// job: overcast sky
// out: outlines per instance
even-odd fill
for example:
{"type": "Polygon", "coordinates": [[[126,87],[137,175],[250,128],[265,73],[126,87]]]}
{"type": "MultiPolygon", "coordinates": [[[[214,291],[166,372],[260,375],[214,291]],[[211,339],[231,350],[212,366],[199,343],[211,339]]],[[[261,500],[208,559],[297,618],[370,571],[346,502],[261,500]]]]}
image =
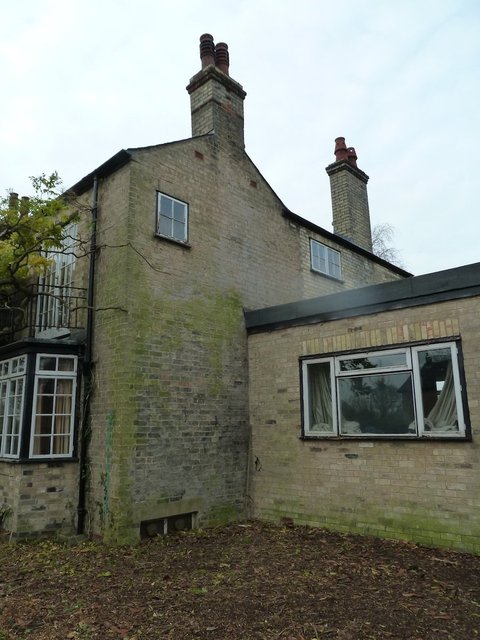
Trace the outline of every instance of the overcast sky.
{"type": "Polygon", "coordinates": [[[0,28],[0,69],[3,87],[0,102],[0,188],[30,194],[29,176],[58,170],[67,188],[122,148],[145,146],[190,137],[189,98],[184,86],[200,68],[198,41],[204,31],[230,46],[230,75],[246,89],[245,132],[247,152],[287,207],[331,231],[331,209],[328,177],[323,169],[333,161],[334,138],[341,136],[357,150],[358,166],[370,176],[369,192],[372,223],[391,223],[395,228],[394,242],[408,271],[419,274],[480,261],[480,214],[477,197],[480,138],[480,6],[479,0],[351,0],[344,2],[321,0],[23,0],[3,1],[0,28]]]}

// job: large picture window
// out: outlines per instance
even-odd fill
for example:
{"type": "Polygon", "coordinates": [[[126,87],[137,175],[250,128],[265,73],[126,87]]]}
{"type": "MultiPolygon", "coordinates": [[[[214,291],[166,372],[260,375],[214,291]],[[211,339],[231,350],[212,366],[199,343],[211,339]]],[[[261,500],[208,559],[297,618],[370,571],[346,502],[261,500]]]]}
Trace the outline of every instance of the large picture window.
{"type": "Polygon", "coordinates": [[[188,240],[188,205],[185,203],[159,192],[157,195],[157,233],[162,236],[184,243],[188,240]]]}
{"type": "Polygon", "coordinates": [[[420,345],[396,349],[330,357],[305,359],[302,363],[303,393],[303,427],[305,436],[334,437],[351,436],[460,437],[465,437],[465,424],[462,406],[462,395],[456,342],[420,345]]]}

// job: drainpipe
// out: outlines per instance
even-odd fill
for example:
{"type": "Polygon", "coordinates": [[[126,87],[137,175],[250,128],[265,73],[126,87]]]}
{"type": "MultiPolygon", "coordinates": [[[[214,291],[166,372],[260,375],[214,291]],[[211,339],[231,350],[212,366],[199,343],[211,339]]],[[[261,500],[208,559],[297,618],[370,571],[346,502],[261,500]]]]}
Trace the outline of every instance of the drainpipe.
{"type": "Polygon", "coordinates": [[[86,500],[87,469],[88,453],[91,432],[90,421],[90,407],[92,387],[92,361],[93,339],[94,305],[94,294],[95,268],[97,244],[98,185],[98,177],[94,176],[93,183],[91,217],[92,222],[91,229],[90,256],[88,280],[87,305],[86,341],[83,368],[83,415],[80,442],[79,479],[77,534],[83,534],[85,530],[86,500]]]}

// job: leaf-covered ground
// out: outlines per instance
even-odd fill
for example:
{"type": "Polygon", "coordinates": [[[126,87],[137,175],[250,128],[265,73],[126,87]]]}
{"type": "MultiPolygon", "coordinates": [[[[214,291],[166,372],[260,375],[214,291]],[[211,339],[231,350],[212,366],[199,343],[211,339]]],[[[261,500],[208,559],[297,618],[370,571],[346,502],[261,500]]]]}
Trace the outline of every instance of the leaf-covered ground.
{"type": "Polygon", "coordinates": [[[392,640],[474,640],[480,637],[480,557],[366,537],[345,535],[304,527],[281,527],[253,521],[205,531],[190,532],[152,540],[131,548],[108,548],[90,541],[69,547],[51,542],[11,544],[0,542],[0,640],[91,640],[137,640],[161,638],[219,640],[273,639],[292,640],[392,640]]]}

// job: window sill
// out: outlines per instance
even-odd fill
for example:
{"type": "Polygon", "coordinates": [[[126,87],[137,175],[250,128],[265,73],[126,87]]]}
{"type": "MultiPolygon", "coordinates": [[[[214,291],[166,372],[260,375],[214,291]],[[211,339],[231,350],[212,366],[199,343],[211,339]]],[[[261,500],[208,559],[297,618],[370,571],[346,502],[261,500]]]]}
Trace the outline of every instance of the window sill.
{"type": "Polygon", "coordinates": [[[47,463],[51,466],[55,466],[56,464],[71,463],[78,463],[78,457],[50,457],[46,456],[43,458],[14,458],[0,457],[0,463],[19,464],[43,464],[47,463]]]}
{"type": "Polygon", "coordinates": [[[445,435],[431,436],[409,436],[403,435],[387,436],[383,435],[373,436],[360,436],[356,435],[348,436],[326,436],[300,435],[299,439],[306,442],[311,441],[332,441],[337,443],[354,441],[357,442],[373,442],[377,441],[386,442],[436,442],[440,441],[447,442],[471,442],[472,438],[469,433],[464,435],[459,435],[449,436],[445,435]]]}
{"type": "Polygon", "coordinates": [[[191,244],[187,241],[182,241],[166,236],[156,233],[153,235],[160,240],[165,241],[172,244],[183,247],[187,249],[191,249],[191,244]]]}
{"type": "Polygon", "coordinates": [[[310,271],[315,274],[338,283],[342,283],[342,284],[346,281],[342,278],[338,278],[334,276],[332,276],[323,272],[315,270],[316,269],[311,268],[310,271]]]}

